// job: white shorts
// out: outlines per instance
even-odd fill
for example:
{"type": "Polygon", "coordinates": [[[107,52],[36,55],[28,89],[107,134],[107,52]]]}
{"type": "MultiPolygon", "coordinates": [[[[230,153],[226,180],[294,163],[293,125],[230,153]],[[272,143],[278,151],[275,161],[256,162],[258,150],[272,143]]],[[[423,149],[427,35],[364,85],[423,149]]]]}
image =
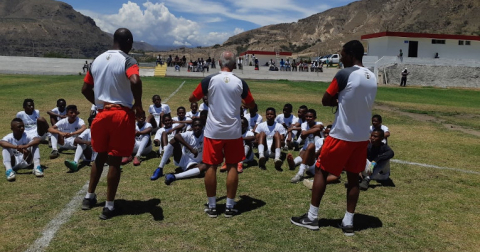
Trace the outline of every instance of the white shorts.
{"type": "Polygon", "coordinates": [[[68,137],[70,138],[65,138],[64,140],[64,144],[62,145],[59,144],[58,147],[62,149],[67,149],[69,150],[78,148],[74,145],[74,141],[75,137],[68,137]]]}
{"type": "MultiPolygon", "coordinates": [[[[14,161],[14,166],[11,168],[15,171],[19,170],[20,169],[24,169],[31,165],[33,161],[33,157],[31,160],[32,160],[29,164],[28,162],[24,160],[24,155],[12,149],[8,149],[10,155],[14,161]]],[[[31,152],[32,150],[31,146],[30,148],[27,149],[31,152]]],[[[30,154],[33,155],[33,153],[30,154]]]]}
{"type": "MultiPolygon", "coordinates": [[[[146,155],[148,154],[152,151],[153,147],[152,143],[150,141],[150,144],[146,144],[149,146],[146,146],[141,154],[142,155],[146,155]]],[[[134,149],[133,149],[132,153],[135,154],[136,154],[140,146],[141,141],[135,141],[134,149]]]]}
{"type": "Polygon", "coordinates": [[[51,134],[46,133],[42,136],[39,136],[37,132],[37,130],[27,131],[26,129],[24,132],[26,133],[28,137],[32,139],[36,137],[42,138],[41,139],[41,141],[46,141],[48,137],[51,134]]]}
{"type": "Polygon", "coordinates": [[[182,156],[179,163],[178,164],[175,160],[174,163],[175,165],[182,168],[183,171],[185,171],[190,167],[196,164],[199,164],[199,162],[198,162],[189,156],[187,155],[182,155],[182,156]]]}

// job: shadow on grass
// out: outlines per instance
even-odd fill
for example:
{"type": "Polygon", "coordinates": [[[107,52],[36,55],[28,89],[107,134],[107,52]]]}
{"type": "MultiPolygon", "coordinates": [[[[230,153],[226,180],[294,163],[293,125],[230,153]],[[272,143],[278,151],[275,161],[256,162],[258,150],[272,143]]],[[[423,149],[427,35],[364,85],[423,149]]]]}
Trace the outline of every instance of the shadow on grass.
{"type": "Polygon", "coordinates": [[[162,200],[155,198],[147,201],[135,200],[122,200],[124,199],[115,200],[115,207],[119,209],[117,216],[126,215],[138,215],[148,213],[150,213],[155,221],[160,221],[164,219],[163,210],[159,205],[162,200]]]}
{"type": "Polygon", "coordinates": [[[241,213],[252,211],[259,208],[267,204],[264,201],[257,199],[251,197],[246,195],[242,195],[238,197],[240,197],[240,200],[237,202],[236,207],[239,211],[241,213]]]}
{"type": "MultiPolygon", "coordinates": [[[[355,231],[359,231],[372,228],[379,228],[383,226],[383,225],[382,221],[378,218],[373,216],[362,214],[356,214],[355,213],[353,222],[355,231]]],[[[331,227],[338,228],[341,223],[342,219],[320,219],[319,222],[319,227],[331,227]]]]}
{"type": "Polygon", "coordinates": [[[386,179],[388,180],[378,180],[377,183],[379,184],[373,184],[375,185],[370,184],[369,187],[369,188],[384,187],[396,187],[396,186],[391,178],[386,179]]]}

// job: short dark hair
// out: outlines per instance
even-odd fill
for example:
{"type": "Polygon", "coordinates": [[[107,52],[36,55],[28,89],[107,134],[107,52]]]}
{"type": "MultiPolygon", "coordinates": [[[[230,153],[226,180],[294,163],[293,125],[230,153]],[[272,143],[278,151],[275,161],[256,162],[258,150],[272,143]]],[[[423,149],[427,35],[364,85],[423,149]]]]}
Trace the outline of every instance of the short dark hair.
{"type": "Polygon", "coordinates": [[[57,106],[58,106],[60,102],[64,102],[66,105],[66,103],[65,99],[61,98],[57,100],[57,106]]]}
{"type": "Polygon", "coordinates": [[[384,131],[381,129],[374,129],[372,132],[372,133],[377,132],[379,132],[381,138],[384,138],[384,131]]]}
{"type": "Polygon", "coordinates": [[[23,120],[19,118],[14,118],[11,122],[11,123],[16,122],[23,123],[23,120]]]}
{"type": "Polygon", "coordinates": [[[158,94],[152,96],[152,100],[156,98],[157,96],[160,100],[161,99],[160,95],[156,95],[158,94]]]}
{"type": "Polygon", "coordinates": [[[284,109],[286,107],[291,110],[293,110],[293,108],[292,104],[288,103],[284,105],[284,109]]]}
{"type": "Polygon", "coordinates": [[[316,118],[316,111],[313,109],[308,109],[307,113],[312,113],[315,118],[316,118]]]}
{"type": "Polygon", "coordinates": [[[381,123],[382,123],[382,119],[381,115],[376,114],[372,116],[372,121],[374,118],[378,118],[376,119],[381,123]]]}
{"type": "Polygon", "coordinates": [[[75,105],[68,105],[66,108],[66,110],[67,112],[71,110],[73,110],[77,111],[77,106],[75,105]]]}
{"type": "Polygon", "coordinates": [[[203,124],[200,118],[196,118],[192,119],[192,127],[194,123],[198,121],[203,127],[203,124]]]}
{"type": "Polygon", "coordinates": [[[185,111],[186,111],[186,108],[182,106],[181,106],[177,108],[177,112],[182,109],[185,111]]]}
{"type": "Polygon", "coordinates": [[[120,28],[116,30],[113,37],[115,42],[122,46],[129,45],[127,44],[133,43],[133,36],[131,32],[126,28],[120,28]]]}
{"type": "Polygon", "coordinates": [[[23,107],[24,107],[28,104],[26,103],[32,102],[30,103],[34,103],[34,100],[29,98],[25,99],[24,98],[23,107]]]}
{"type": "Polygon", "coordinates": [[[348,42],[342,47],[347,55],[350,55],[357,59],[357,60],[362,61],[364,53],[364,47],[362,43],[360,41],[356,40],[352,40],[348,42]]]}
{"type": "Polygon", "coordinates": [[[267,111],[265,112],[272,111],[276,114],[276,112],[275,108],[271,107],[269,107],[265,110],[267,111]]]}
{"type": "Polygon", "coordinates": [[[326,126],[326,128],[331,129],[332,128],[332,124],[330,124],[326,126]]]}
{"type": "Polygon", "coordinates": [[[241,117],[243,118],[240,120],[242,120],[242,124],[245,123],[247,123],[248,126],[248,121],[245,117],[241,117]]]}
{"type": "Polygon", "coordinates": [[[308,107],[306,105],[302,105],[298,108],[301,109],[308,110],[308,107]]]}
{"type": "Polygon", "coordinates": [[[171,115],[169,114],[165,114],[163,115],[163,119],[164,121],[166,117],[167,119],[167,117],[171,119],[172,119],[171,115]]]}

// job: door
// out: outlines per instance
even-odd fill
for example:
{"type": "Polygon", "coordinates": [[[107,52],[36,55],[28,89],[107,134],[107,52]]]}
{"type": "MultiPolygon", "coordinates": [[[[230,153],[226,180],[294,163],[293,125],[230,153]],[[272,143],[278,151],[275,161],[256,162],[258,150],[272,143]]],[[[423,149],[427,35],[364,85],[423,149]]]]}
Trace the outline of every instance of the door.
{"type": "Polygon", "coordinates": [[[418,41],[409,41],[408,56],[409,57],[417,57],[418,55],[418,41]]]}

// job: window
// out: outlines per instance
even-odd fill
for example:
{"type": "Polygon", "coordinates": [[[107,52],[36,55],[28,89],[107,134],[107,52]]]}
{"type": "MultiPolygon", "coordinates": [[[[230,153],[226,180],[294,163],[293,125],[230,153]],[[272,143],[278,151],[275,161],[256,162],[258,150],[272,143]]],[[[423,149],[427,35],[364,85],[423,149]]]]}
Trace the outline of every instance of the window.
{"type": "Polygon", "coordinates": [[[465,41],[465,45],[470,45],[471,43],[471,41],[465,41]]]}
{"type": "Polygon", "coordinates": [[[445,40],[432,39],[432,44],[445,44],[445,40]]]}
{"type": "Polygon", "coordinates": [[[464,45],[464,41],[463,40],[459,40],[458,43],[458,45],[464,45]]]}

